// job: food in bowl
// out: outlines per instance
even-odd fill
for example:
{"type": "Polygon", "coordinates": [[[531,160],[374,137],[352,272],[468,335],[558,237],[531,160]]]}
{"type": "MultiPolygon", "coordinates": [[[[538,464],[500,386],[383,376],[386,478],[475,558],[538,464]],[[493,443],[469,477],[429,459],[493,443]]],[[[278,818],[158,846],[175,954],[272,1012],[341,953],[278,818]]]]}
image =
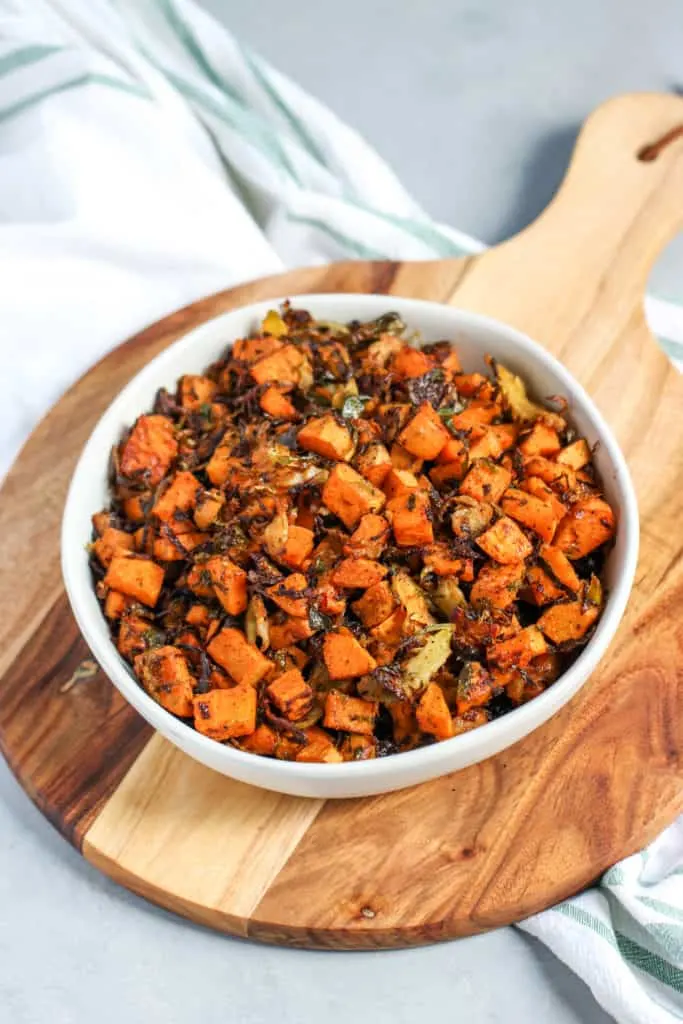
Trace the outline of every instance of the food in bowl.
{"type": "Polygon", "coordinates": [[[331,763],[383,757],[471,731],[533,699],[554,683],[587,643],[603,608],[602,565],[615,532],[615,514],[603,495],[588,444],[567,421],[561,396],[541,404],[529,398],[524,381],[493,359],[486,374],[465,372],[450,340],[413,347],[401,320],[391,312],[367,322],[330,323],[288,306],[267,314],[258,333],[241,339],[203,374],[182,376],[173,395],[161,388],[151,411],[140,416],[112,452],[111,505],[95,515],[91,562],[98,595],[118,649],[143,687],[159,704],[206,736],[249,752],[288,760],[331,763]]]}

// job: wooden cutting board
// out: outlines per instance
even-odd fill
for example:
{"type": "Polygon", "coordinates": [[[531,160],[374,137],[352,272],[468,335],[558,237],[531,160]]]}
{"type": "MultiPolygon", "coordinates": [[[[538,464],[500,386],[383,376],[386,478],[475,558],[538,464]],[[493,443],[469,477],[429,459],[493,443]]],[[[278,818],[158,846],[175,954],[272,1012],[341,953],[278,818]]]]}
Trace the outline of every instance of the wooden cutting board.
{"type": "Polygon", "coordinates": [[[651,264],[683,219],[683,99],[644,94],[614,99],[594,113],[582,131],[569,173],[556,199],[530,229],[482,256],[428,263],[347,263],[293,272],[226,291],[185,308],[124,343],[74,385],[35,431],[5,482],[0,501],[0,679],[0,746],[15,775],[40,810],[87,859],[122,884],[172,910],[218,929],[270,942],[339,948],[394,947],[465,935],[519,920],[583,889],[613,862],[643,846],[683,810],[683,386],[646,328],[641,301],[651,264]],[[632,470],[643,518],[641,555],[632,602],[609,654],[582,692],[544,727],[494,759],[415,789],[361,801],[307,801],[260,791],[224,778],[195,763],[152,732],[96,668],[70,614],[59,572],[59,524],[66,488],[80,448],[106,404],[145,363],[190,328],[235,306],[270,297],[329,291],[382,293],[427,298],[494,315],[531,334],[559,357],[588,389],[615,430],[632,470]]]}

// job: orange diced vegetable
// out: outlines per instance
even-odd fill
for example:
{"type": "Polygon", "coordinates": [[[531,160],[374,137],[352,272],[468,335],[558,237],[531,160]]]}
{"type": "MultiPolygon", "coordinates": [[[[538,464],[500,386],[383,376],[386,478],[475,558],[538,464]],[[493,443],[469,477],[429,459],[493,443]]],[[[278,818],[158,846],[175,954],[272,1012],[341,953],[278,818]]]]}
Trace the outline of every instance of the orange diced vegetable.
{"type": "Polygon", "coordinates": [[[527,476],[537,476],[556,491],[562,494],[572,491],[576,488],[576,473],[570,466],[563,465],[542,456],[536,456],[529,459],[525,464],[525,472],[527,476]]]}
{"type": "Polygon", "coordinates": [[[504,516],[499,519],[487,530],[476,538],[476,542],[488,556],[494,560],[503,564],[509,564],[524,561],[532,552],[533,548],[528,539],[513,520],[504,516]]]}
{"type": "Polygon", "coordinates": [[[254,686],[271,670],[272,664],[256,647],[248,642],[240,630],[226,626],[212,639],[207,648],[209,655],[224,669],[236,683],[254,686]]]}
{"type": "Polygon", "coordinates": [[[410,701],[398,701],[389,705],[389,711],[392,718],[394,730],[394,737],[399,744],[403,744],[407,740],[413,739],[418,730],[418,726],[414,706],[410,701]]]}
{"type": "Polygon", "coordinates": [[[419,484],[417,479],[413,473],[407,470],[403,470],[391,468],[384,479],[383,489],[388,501],[419,489],[419,484]]]}
{"type": "Polygon", "coordinates": [[[373,559],[378,559],[385,548],[389,532],[389,524],[384,517],[373,513],[369,513],[363,516],[347,544],[344,545],[344,552],[373,559]]]}
{"type": "Polygon", "coordinates": [[[121,592],[150,607],[155,607],[163,584],[164,570],[153,561],[140,557],[124,555],[115,555],[112,559],[104,580],[105,585],[121,592]]]}
{"type": "Polygon", "coordinates": [[[399,442],[412,454],[424,459],[433,459],[437,457],[449,439],[450,435],[448,430],[439,416],[429,402],[424,402],[403,430],[399,436],[399,442]]]}
{"type": "Polygon", "coordinates": [[[160,520],[167,523],[175,532],[189,532],[192,528],[192,524],[183,514],[194,508],[198,497],[202,491],[200,483],[192,473],[186,471],[182,471],[175,474],[169,486],[157,500],[152,509],[153,514],[160,520]]]}
{"type": "Polygon", "coordinates": [[[550,502],[527,492],[510,487],[505,493],[501,501],[501,507],[506,515],[533,530],[546,542],[550,542],[553,538],[559,519],[550,502]]]}
{"type": "Polygon", "coordinates": [[[361,646],[350,631],[346,627],[326,633],[323,643],[323,655],[330,678],[334,680],[359,677],[369,673],[376,667],[375,660],[366,649],[361,646]]]}
{"type": "Polygon", "coordinates": [[[492,695],[491,678],[489,674],[479,662],[467,662],[459,674],[456,695],[457,714],[461,715],[473,708],[482,706],[488,703],[492,695]]]}
{"type": "Polygon", "coordinates": [[[473,579],[473,564],[471,559],[455,556],[446,543],[440,542],[429,546],[423,553],[423,560],[425,567],[439,576],[457,576],[466,581],[473,579]]]}
{"type": "Polygon", "coordinates": [[[358,734],[348,734],[343,740],[340,748],[340,752],[344,761],[354,761],[372,759],[376,758],[377,752],[376,742],[373,736],[358,734]]]}
{"type": "Polygon", "coordinates": [[[391,364],[391,370],[398,378],[413,378],[421,376],[426,373],[432,368],[433,364],[432,360],[423,352],[405,345],[396,353],[391,364]]]}
{"type": "Polygon", "coordinates": [[[351,467],[343,463],[338,463],[332,470],[323,488],[323,502],[331,512],[339,517],[347,528],[354,528],[365,513],[380,511],[385,505],[385,495],[366,480],[351,467]]]}
{"type": "Polygon", "coordinates": [[[413,474],[419,473],[425,460],[416,456],[410,452],[402,445],[395,441],[391,446],[390,455],[391,464],[396,470],[405,470],[413,474]]]}
{"type": "Polygon", "coordinates": [[[217,391],[217,384],[209,378],[204,376],[187,374],[180,378],[179,385],[180,402],[184,409],[197,410],[203,405],[211,403],[217,391]]]}
{"type": "Polygon", "coordinates": [[[497,642],[488,647],[487,654],[489,661],[503,668],[513,666],[523,668],[534,658],[546,652],[547,645],[542,632],[534,625],[521,630],[508,639],[497,642]]]}
{"type": "Polygon", "coordinates": [[[208,626],[211,618],[208,608],[202,604],[195,604],[190,607],[184,619],[188,624],[193,626],[204,627],[208,626]]]}
{"type": "Polygon", "coordinates": [[[615,516],[610,506],[601,498],[592,496],[575,502],[557,528],[553,545],[573,560],[581,558],[612,538],[615,527],[615,516]]]}
{"type": "Polygon", "coordinates": [[[135,671],[143,686],[154,700],[170,712],[182,717],[190,717],[193,712],[193,686],[194,680],[190,672],[187,660],[181,651],[172,646],[164,646],[149,650],[137,656],[134,663],[135,671]]]}
{"type": "Polygon", "coordinates": [[[553,455],[560,451],[561,445],[557,431],[540,419],[534,425],[530,431],[519,444],[519,449],[527,456],[539,456],[553,455]]]}
{"type": "Polygon", "coordinates": [[[323,724],[328,728],[366,735],[372,735],[378,710],[377,702],[349,696],[338,690],[330,690],[326,697],[323,724]]]}
{"type": "Polygon", "coordinates": [[[387,513],[390,518],[395,539],[398,546],[416,546],[432,544],[434,538],[432,523],[430,517],[430,503],[428,494],[423,491],[415,491],[389,501],[387,508],[387,513]]]}
{"type": "Polygon", "coordinates": [[[161,415],[143,415],[138,418],[122,450],[120,460],[120,472],[125,477],[142,477],[148,486],[153,487],[160,483],[178,454],[178,448],[173,423],[168,417],[161,415]]]}
{"type": "Polygon", "coordinates": [[[355,446],[352,436],[347,426],[339,421],[331,414],[327,414],[321,417],[309,419],[304,426],[298,431],[297,440],[299,447],[327,458],[339,461],[348,461],[353,454],[355,446]]]}
{"type": "Polygon", "coordinates": [[[540,606],[566,598],[566,593],[541,566],[532,566],[527,570],[526,582],[527,588],[522,597],[528,597],[535,605],[540,606]]]}
{"type": "Polygon", "coordinates": [[[361,557],[351,557],[342,560],[333,571],[331,578],[334,585],[340,588],[350,589],[359,588],[365,589],[373,586],[387,575],[387,567],[374,560],[361,557]]]}
{"type": "Polygon", "coordinates": [[[228,614],[236,616],[245,611],[247,606],[247,573],[225,556],[213,556],[204,566],[211,578],[216,596],[218,600],[228,614]]]}
{"type": "Polygon", "coordinates": [[[385,444],[374,442],[356,456],[355,461],[356,467],[363,477],[378,489],[382,487],[387,474],[391,468],[392,464],[391,458],[385,444]]]}
{"type": "Polygon", "coordinates": [[[491,423],[501,412],[500,407],[494,402],[475,399],[461,412],[457,413],[451,417],[449,423],[451,430],[470,431],[477,427],[491,423]]]}
{"type": "Polygon", "coordinates": [[[310,624],[308,617],[299,617],[289,616],[282,622],[271,622],[269,628],[270,647],[275,651],[290,647],[299,641],[307,639],[314,635],[314,631],[310,624]]]}
{"type": "Polygon", "coordinates": [[[580,587],[580,580],[566,554],[556,547],[548,545],[542,545],[539,552],[540,557],[556,580],[573,592],[577,592],[580,587]]]}
{"type": "Polygon", "coordinates": [[[521,489],[541,499],[549,504],[553,511],[554,517],[559,521],[566,513],[566,507],[549,485],[543,481],[540,477],[530,476],[522,481],[520,485],[521,489]]]}
{"type": "Polygon", "coordinates": [[[248,735],[255,732],[257,701],[255,688],[246,684],[227,689],[218,689],[194,697],[194,723],[197,731],[218,741],[248,735]]]}
{"type": "Polygon", "coordinates": [[[290,616],[299,617],[306,617],[308,613],[309,601],[306,595],[308,584],[307,578],[302,573],[293,573],[277,583],[269,587],[266,592],[271,599],[290,616]]]}
{"type": "Polygon", "coordinates": [[[276,338],[268,336],[261,336],[257,337],[237,340],[234,344],[232,350],[232,354],[235,359],[243,362],[252,363],[257,361],[283,347],[283,343],[278,341],[276,338]]]}
{"type": "Polygon", "coordinates": [[[556,456],[556,461],[562,465],[566,465],[577,471],[580,470],[591,461],[591,453],[586,439],[579,439],[560,450],[556,456]]]}
{"type": "Polygon", "coordinates": [[[130,660],[137,654],[145,650],[148,645],[148,636],[153,628],[151,622],[132,612],[126,611],[122,614],[117,642],[117,648],[121,656],[130,660]]]}
{"type": "Polygon", "coordinates": [[[105,616],[109,619],[119,619],[130,606],[133,600],[130,597],[114,590],[110,590],[105,598],[104,609],[105,616]]]}
{"type": "Polygon", "coordinates": [[[328,734],[316,726],[313,726],[306,731],[306,744],[295,754],[295,760],[299,762],[315,763],[319,762],[326,763],[339,763],[343,761],[343,757],[332,742],[328,734]]]}
{"type": "Polygon", "coordinates": [[[284,717],[292,721],[297,721],[305,717],[311,709],[313,698],[313,692],[310,686],[305,682],[301,673],[298,669],[291,669],[278,677],[269,684],[266,691],[269,697],[284,717]]]}
{"type": "Polygon", "coordinates": [[[101,564],[106,567],[110,564],[112,559],[117,553],[121,553],[132,550],[134,546],[134,539],[132,535],[123,531],[111,527],[107,527],[93,545],[93,550],[101,564]]]}
{"type": "Polygon", "coordinates": [[[421,731],[434,736],[440,740],[447,739],[453,735],[453,729],[451,715],[442,690],[438,684],[432,682],[428,684],[421,696],[415,711],[417,723],[421,731]]]}
{"type": "Polygon", "coordinates": [[[386,581],[381,581],[368,588],[363,596],[353,603],[351,607],[366,628],[369,629],[380,624],[389,617],[397,606],[397,602],[390,586],[386,581]]]}
{"type": "Polygon", "coordinates": [[[296,408],[287,397],[284,389],[276,385],[269,385],[260,397],[259,402],[261,409],[266,413],[276,419],[290,420],[294,420],[298,418],[298,414],[296,408]]]}
{"type": "Polygon", "coordinates": [[[494,609],[504,610],[510,607],[516,600],[518,591],[524,578],[525,567],[523,561],[509,564],[498,564],[494,562],[488,562],[482,566],[470,591],[470,600],[473,606],[486,605],[494,609]]]}
{"type": "Polygon", "coordinates": [[[283,384],[299,384],[300,367],[304,361],[304,356],[295,346],[287,344],[280,347],[251,365],[250,372],[256,383],[261,384],[272,382],[283,384]]]}
{"type": "Polygon", "coordinates": [[[553,643],[558,644],[570,641],[575,641],[583,637],[599,617],[599,610],[598,606],[573,602],[555,604],[544,612],[538,620],[537,626],[553,643]]]}
{"type": "Polygon", "coordinates": [[[512,474],[504,468],[488,460],[479,460],[472,466],[459,487],[459,494],[468,496],[478,501],[486,501],[497,503],[509,486],[512,479],[512,474]]]}

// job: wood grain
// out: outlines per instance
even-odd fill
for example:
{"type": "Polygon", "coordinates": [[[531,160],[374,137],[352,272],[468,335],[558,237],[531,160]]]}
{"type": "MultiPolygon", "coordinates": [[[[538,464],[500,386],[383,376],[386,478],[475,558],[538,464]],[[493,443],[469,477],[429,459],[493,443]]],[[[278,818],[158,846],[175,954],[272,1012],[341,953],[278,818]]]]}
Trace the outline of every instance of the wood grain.
{"type": "Polygon", "coordinates": [[[392,947],[463,935],[520,919],[582,889],[614,861],[642,846],[683,810],[683,530],[683,384],[646,329],[642,295],[654,258],[683,222],[683,139],[675,137],[649,161],[636,155],[683,122],[683,101],[673,96],[631,96],[612,100],[588,119],[561,191],[537,222],[512,240],[475,258],[427,263],[345,263],[302,270],[241,286],[183,309],[122,345],[78,382],[41,424],[21,454],[2,491],[0,529],[6,571],[0,579],[0,747],[25,789],[47,817],[96,865],[129,888],[211,927],[272,942],[337,948],[392,947]],[[558,355],[586,386],[617,433],[634,475],[642,519],[641,555],[633,597],[611,650],[583,691],[544,727],[493,759],[419,788],[366,800],[322,803],[258,792],[199,767],[148,729],[92,666],[63,598],[58,569],[58,526],[66,485],[80,447],[107,402],[144,363],[188,329],[226,310],[260,299],[324,291],[371,292],[428,298],[495,315],[530,333],[558,355]]]}

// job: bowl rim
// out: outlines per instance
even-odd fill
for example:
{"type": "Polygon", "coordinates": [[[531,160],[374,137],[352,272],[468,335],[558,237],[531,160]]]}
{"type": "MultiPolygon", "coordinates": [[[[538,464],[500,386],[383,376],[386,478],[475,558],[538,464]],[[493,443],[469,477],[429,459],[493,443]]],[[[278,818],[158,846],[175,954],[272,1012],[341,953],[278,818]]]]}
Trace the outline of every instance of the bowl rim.
{"type": "MultiPolygon", "coordinates": [[[[449,757],[456,748],[466,762],[487,737],[488,746],[500,750],[511,744],[495,745],[495,739],[510,730],[510,721],[529,717],[529,707],[549,712],[522,735],[522,739],[544,724],[580,689],[603,656],[623,617],[635,574],[639,545],[639,516],[636,496],[626,461],[611,429],[582,385],[558,359],[525,333],[498,319],[435,301],[380,294],[336,292],[295,294],[289,298],[305,308],[345,301],[362,311],[363,306],[375,308],[380,301],[389,309],[394,302],[408,318],[412,309],[417,312],[431,309],[460,321],[453,329],[466,333],[469,327],[488,329],[513,342],[522,353],[542,365],[557,378],[563,389],[591,422],[614,470],[615,487],[620,493],[618,528],[624,531],[623,557],[595,632],[572,665],[543,694],[479,728],[433,744],[376,759],[328,764],[288,761],[264,757],[212,740],[169,712],[143,690],[119,654],[110,636],[104,641],[91,626],[92,609],[88,607],[80,580],[71,525],[79,512],[81,481],[95,455],[108,458],[110,423],[128,395],[162,377],[166,363],[172,363],[202,335],[215,332],[220,322],[234,315],[259,317],[266,309],[278,307],[288,296],[261,300],[226,311],[188,330],[145,364],[107,405],[83,446],[70,481],[61,524],[61,566],[65,588],[76,622],[87,644],[106,675],[127,701],[148,723],[185,749],[196,745],[197,759],[204,763],[221,759],[229,776],[230,768],[258,764],[260,773],[284,783],[326,782],[342,784],[352,779],[380,782],[403,770],[432,777],[440,773],[429,770],[444,761],[444,775],[455,769],[448,767],[449,757]],[[155,718],[164,721],[163,729],[155,723],[155,718]]],[[[222,343],[222,351],[235,339],[229,338],[222,343]]],[[[81,539],[80,552],[88,539],[81,539]]]]}

